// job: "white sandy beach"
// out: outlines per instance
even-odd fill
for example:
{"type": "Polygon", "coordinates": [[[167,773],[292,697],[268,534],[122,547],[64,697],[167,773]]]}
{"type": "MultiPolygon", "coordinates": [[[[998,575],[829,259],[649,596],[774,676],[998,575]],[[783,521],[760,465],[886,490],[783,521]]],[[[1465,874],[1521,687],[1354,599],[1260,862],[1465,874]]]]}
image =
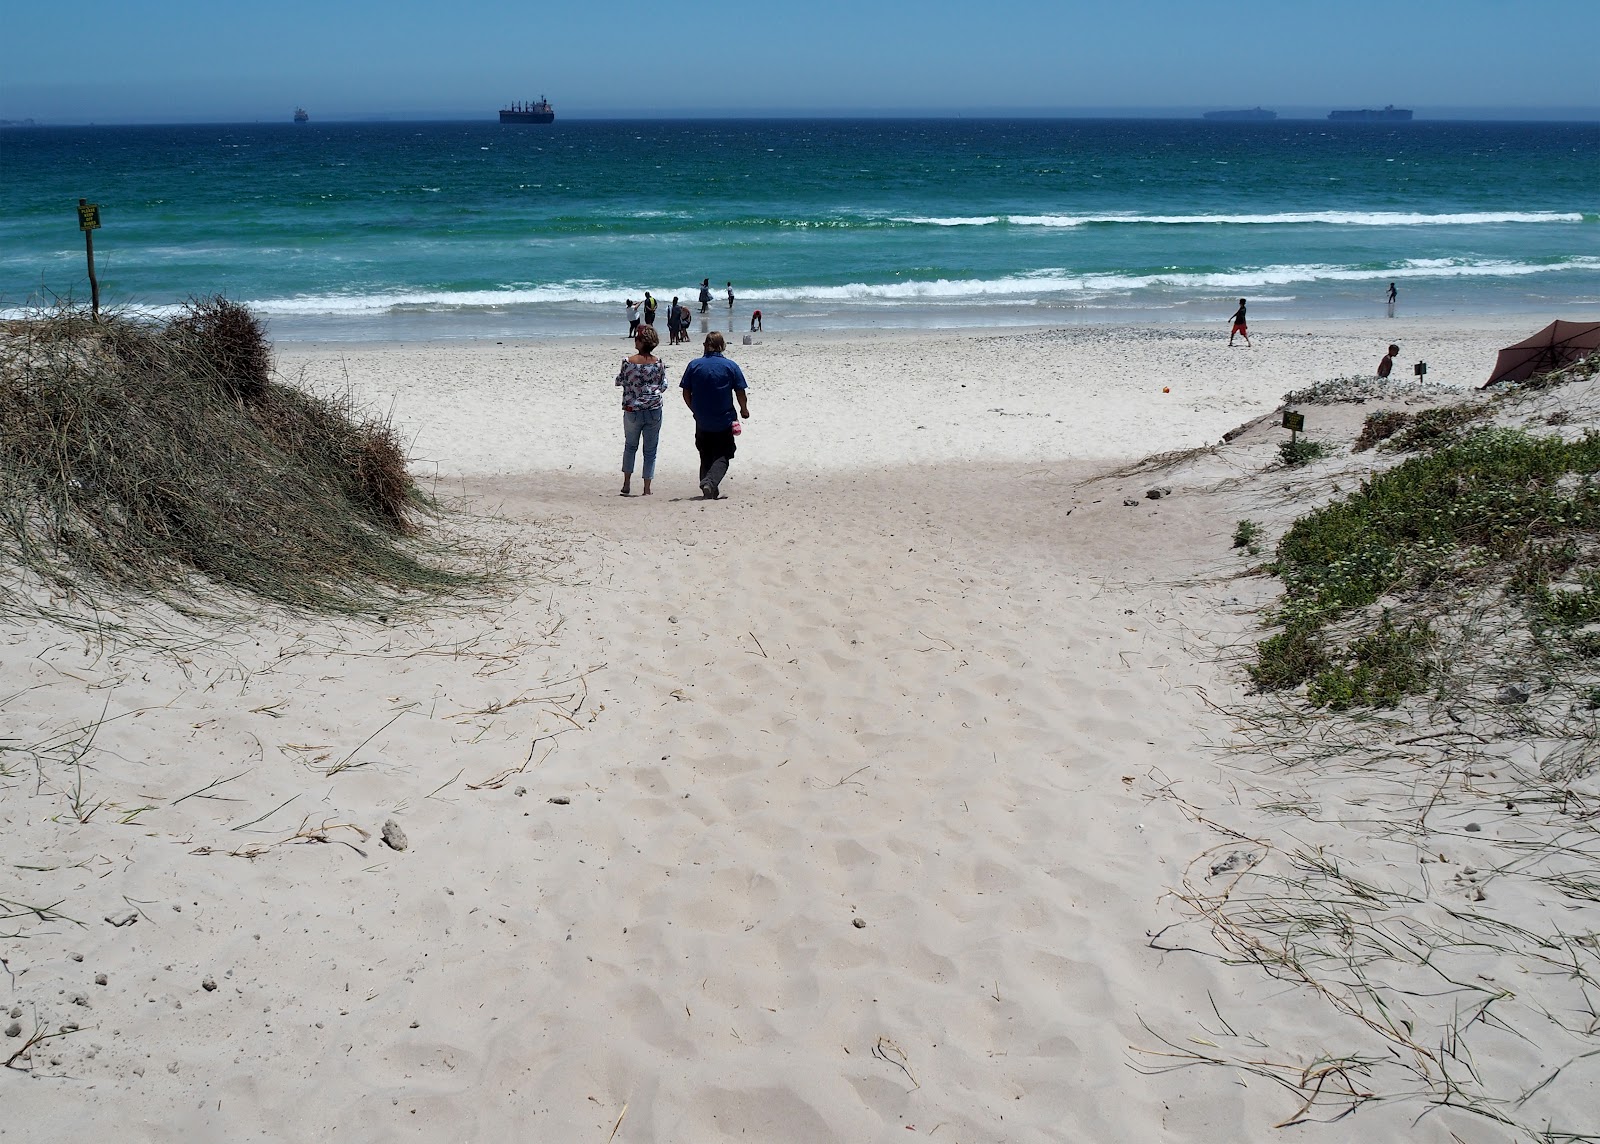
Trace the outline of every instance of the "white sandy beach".
{"type": "MultiPolygon", "coordinates": [[[[1282,522],[1326,492],[1251,479],[1273,461],[1277,431],[1254,433],[1178,475],[1089,479],[1146,454],[1207,444],[1313,381],[1371,372],[1388,341],[1464,392],[1529,324],[1517,321],[1258,324],[1253,349],[1228,349],[1222,327],[827,336],[767,332],[729,350],[749,375],[751,416],[721,503],[698,500],[687,410],[669,404],[654,497],[618,498],[617,340],[281,348],[280,372],[391,411],[459,531],[509,560],[504,593],[376,623],[267,614],[225,624],[150,611],[130,619],[142,641],[37,620],[7,624],[0,664],[0,739],[52,748],[49,766],[0,753],[0,900],[48,910],[0,908],[1,1006],[28,1033],[73,1027],[0,1076],[0,1140],[181,1140],[977,1141],[1506,1140],[1505,1128],[1464,1113],[1382,1101],[1333,1126],[1275,1129],[1300,1103],[1270,1080],[1208,1067],[1161,1073],[1146,1051],[1217,1036],[1218,1021],[1254,1022],[1303,1062],[1340,1048],[1336,1020],[1313,996],[1213,958],[1151,947],[1175,915],[1169,894],[1217,837],[1179,803],[1235,806],[1236,778],[1212,749],[1234,735],[1221,706],[1245,692],[1235,655],[1277,587],[1228,543],[1238,517],[1282,522]],[[391,819],[408,840],[397,852],[377,837],[391,819]]],[[[675,380],[695,346],[662,348],[675,380]]],[[[1346,441],[1359,412],[1329,413],[1346,441]]]]}

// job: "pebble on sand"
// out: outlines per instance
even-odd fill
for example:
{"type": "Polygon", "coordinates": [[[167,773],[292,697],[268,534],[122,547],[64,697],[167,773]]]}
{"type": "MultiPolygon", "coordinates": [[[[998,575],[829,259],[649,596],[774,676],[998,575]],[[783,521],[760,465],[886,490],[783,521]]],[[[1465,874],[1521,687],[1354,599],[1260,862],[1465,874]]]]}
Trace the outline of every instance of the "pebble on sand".
{"type": "Polygon", "coordinates": [[[395,820],[389,819],[383,825],[381,835],[383,843],[395,851],[404,851],[409,845],[407,836],[395,820]]]}

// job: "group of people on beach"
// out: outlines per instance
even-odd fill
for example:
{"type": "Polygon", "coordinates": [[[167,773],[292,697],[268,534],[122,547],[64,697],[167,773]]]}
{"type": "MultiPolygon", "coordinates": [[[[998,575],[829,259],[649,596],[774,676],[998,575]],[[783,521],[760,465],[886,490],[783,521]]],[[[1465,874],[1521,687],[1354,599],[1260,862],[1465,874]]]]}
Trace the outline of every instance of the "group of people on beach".
{"type": "MultiPolygon", "coordinates": [[[[647,290],[640,302],[628,297],[624,302],[629,324],[627,337],[634,338],[641,325],[654,327],[659,304],[647,290]]],[[[689,341],[689,329],[692,319],[689,307],[674,295],[668,308],[667,323],[670,345],[685,344],[689,341]]],[[[701,315],[708,314],[713,297],[708,277],[701,281],[698,294],[701,315]]],[[[761,310],[752,311],[750,326],[752,332],[763,330],[761,310]]],[[[736,303],[736,297],[731,281],[726,283],[727,306],[731,315],[736,303]]]]}
{"type": "MultiPolygon", "coordinates": [[[[699,486],[705,500],[720,500],[720,487],[735,454],[743,420],[748,420],[747,383],[740,366],[725,356],[726,342],[721,332],[711,331],[704,340],[702,356],[689,362],[678,385],[685,404],[693,414],[696,448],[699,455],[699,486]]],[[[644,323],[632,328],[635,352],[624,360],[614,383],[622,388],[624,435],[621,496],[632,496],[633,471],[641,443],[643,448],[642,495],[651,495],[667,385],[666,364],[654,355],[660,339],[652,324],[644,323]]]]}

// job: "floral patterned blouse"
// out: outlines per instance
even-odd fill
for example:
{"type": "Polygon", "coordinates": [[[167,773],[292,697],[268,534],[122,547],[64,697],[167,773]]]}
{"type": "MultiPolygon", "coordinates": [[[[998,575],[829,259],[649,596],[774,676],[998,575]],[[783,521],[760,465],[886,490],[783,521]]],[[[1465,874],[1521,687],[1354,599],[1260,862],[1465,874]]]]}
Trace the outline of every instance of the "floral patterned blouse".
{"type": "Polygon", "coordinates": [[[624,359],[615,383],[623,388],[623,410],[628,411],[661,409],[667,382],[665,363],[659,360],[644,365],[624,359]]]}

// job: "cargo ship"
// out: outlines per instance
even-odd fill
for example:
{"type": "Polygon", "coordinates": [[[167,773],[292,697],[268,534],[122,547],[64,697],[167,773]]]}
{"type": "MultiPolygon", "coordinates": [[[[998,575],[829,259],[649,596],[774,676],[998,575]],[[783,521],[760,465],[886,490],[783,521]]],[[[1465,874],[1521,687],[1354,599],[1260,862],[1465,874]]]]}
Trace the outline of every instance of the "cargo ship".
{"type": "Polygon", "coordinates": [[[1400,109],[1388,104],[1384,109],[1338,110],[1330,111],[1328,120],[1354,122],[1407,122],[1412,120],[1414,111],[1407,109],[1400,109]]]}
{"type": "Polygon", "coordinates": [[[499,123],[504,124],[548,124],[554,121],[555,115],[552,107],[548,100],[542,96],[539,100],[534,102],[517,102],[499,110],[499,123]]]}
{"type": "Polygon", "coordinates": [[[1222,110],[1203,113],[1202,118],[1213,121],[1269,121],[1276,120],[1277,112],[1257,107],[1252,109],[1240,110],[1222,110]]]}
{"type": "Polygon", "coordinates": [[[309,122],[309,116],[306,110],[302,107],[297,106],[293,114],[293,123],[302,124],[309,122]]]}

